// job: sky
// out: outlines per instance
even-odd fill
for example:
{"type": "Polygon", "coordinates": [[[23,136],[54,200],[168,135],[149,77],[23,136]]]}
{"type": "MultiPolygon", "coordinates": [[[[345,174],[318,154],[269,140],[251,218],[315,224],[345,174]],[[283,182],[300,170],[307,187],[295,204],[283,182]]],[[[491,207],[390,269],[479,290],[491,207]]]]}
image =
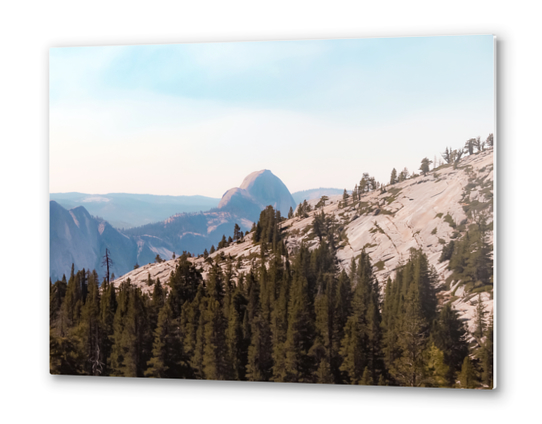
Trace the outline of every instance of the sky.
{"type": "Polygon", "coordinates": [[[388,182],[392,168],[416,171],[424,157],[434,160],[448,146],[461,148],[467,139],[478,136],[484,139],[494,131],[494,45],[492,35],[469,36],[380,38],[324,40],[78,47],[51,48],[49,60],[49,109],[50,192],[117,193],[142,193],[166,195],[201,195],[220,198],[229,188],[239,186],[246,175],[261,169],[269,169],[284,182],[291,192],[321,187],[352,189],[366,171],[382,182],[388,182]]]}

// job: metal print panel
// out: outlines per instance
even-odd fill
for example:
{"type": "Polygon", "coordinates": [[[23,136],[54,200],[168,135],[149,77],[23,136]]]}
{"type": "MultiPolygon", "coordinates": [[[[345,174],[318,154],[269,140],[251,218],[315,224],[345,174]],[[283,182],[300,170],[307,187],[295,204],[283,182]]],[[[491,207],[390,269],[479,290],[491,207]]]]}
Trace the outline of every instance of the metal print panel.
{"type": "Polygon", "coordinates": [[[476,389],[494,388],[494,67],[494,36],[464,36],[52,48],[50,56],[50,374],[476,389]]]}

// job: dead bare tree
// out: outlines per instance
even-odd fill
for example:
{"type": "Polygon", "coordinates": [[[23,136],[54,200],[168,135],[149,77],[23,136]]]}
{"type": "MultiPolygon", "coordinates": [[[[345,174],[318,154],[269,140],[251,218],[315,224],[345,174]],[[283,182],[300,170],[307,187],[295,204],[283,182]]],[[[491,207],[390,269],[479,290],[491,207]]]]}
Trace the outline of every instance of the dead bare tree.
{"type": "Polygon", "coordinates": [[[105,254],[103,257],[102,263],[101,265],[106,267],[106,278],[108,285],[110,282],[110,269],[113,265],[113,261],[109,251],[106,247],[105,254]]]}

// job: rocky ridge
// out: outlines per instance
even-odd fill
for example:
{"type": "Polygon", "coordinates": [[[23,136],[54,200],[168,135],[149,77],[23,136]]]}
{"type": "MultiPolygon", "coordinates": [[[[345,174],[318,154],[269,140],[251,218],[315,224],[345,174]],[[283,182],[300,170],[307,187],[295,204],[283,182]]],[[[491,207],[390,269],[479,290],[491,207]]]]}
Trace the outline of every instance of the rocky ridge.
{"type": "MultiPolygon", "coordinates": [[[[358,205],[342,205],[342,195],[330,196],[326,206],[310,212],[306,218],[294,217],[281,223],[287,247],[292,253],[303,242],[313,248],[318,247],[318,239],[311,229],[315,214],[323,210],[326,215],[332,215],[341,227],[341,239],[337,253],[340,267],[348,270],[352,258],[358,256],[364,247],[371,257],[377,279],[382,289],[387,278],[394,277],[394,270],[407,260],[411,248],[421,248],[426,254],[430,263],[437,271],[442,298],[451,302],[471,331],[478,295],[470,292],[459,282],[450,287],[447,281],[453,272],[448,269],[449,261],[439,262],[443,246],[461,235],[460,229],[473,222],[474,217],[482,212],[487,215],[489,224],[493,223],[493,147],[485,151],[464,158],[456,169],[451,165],[444,165],[430,172],[387,187],[383,194],[379,190],[363,195],[358,205]]],[[[230,257],[237,261],[237,274],[248,271],[251,265],[258,262],[260,246],[252,242],[252,234],[248,234],[241,240],[210,255],[214,261],[217,256],[230,257]]],[[[114,282],[117,286],[128,279],[147,293],[153,289],[146,284],[148,276],[166,283],[175,266],[175,259],[146,265],[128,273],[114,282]]],[[[486,311],[493,312],[493,291],[480,293],[486,311]]],[[[203,257],[197,258],[189,258],[201,268],[205,278],[210,265],[203,257]]],[[[487,234],[489,244],[493,245],[493,230],[487,234]]],[[[314,207],[319,201],[315,199],[308,202],[314,207]]]]}

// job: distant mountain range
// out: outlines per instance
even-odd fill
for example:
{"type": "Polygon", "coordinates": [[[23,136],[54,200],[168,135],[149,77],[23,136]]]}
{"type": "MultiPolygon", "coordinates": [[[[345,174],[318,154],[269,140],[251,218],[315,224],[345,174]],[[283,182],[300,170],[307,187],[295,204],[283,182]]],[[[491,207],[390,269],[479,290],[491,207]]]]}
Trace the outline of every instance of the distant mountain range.
{"type": "Polygon", "coordinates": [[[89,194],[74,192],[70,193],[51,193],[49,198],[68,210],[82,205],[91,215],[105,219],[115,228],[130,228],[164,220],[177,213],[206,211],[218,206],[220,199],[201,196],[170,196],[143,194],[113,193],[107,194],[89,194]]]}
{"type": "Polygon", "coordinates": [[[295,192],[292,195],[297,205],[305,200],[310,201],[308,200],[319,199],[326,194],[327,197],[336,195],[343,194],[344,189],[329,188],[318,188],[314,189],[295,192]]]}
{"type": "Polygon", "coordinates": [[[161,196],[124,194],[88,195],[80,193],[52,194],[50,205],[51,234],[50,239],[50,277],[55,280],[70,272],[72,262],[76,269],[95,269],[103,277],[101,260],[106,248],[111,252],[114,263],[112,270],[117,277],[131,271],[135,264],[143,265],[153,262],[157,254],[164,259],[170,259],[175,251],[178,255],[185,250],[197,255],[219,242],[223,235],[231,236],[236,222],[244,232],[249,230],[254,222],[258,220],[261,210],[270,205],[281,211],[281,215],[287,216],[290,207],[295,210],[296,202],[283,182],[269,170],[261,170],[248,175],[239,187],[228,190],[220,200],[198,196],[161,196]],[[134,223],[148,221],[167,213],[166,217],[135,227],[128,227],[134,223]],[[184,208],[195,208],[198,212],[178,212],[184,208]],[[117,228],[109,223],[116,222],[117,228]],[[69,210],[70,205],[77,205],[69,210]],[[176,212],[170,213],[176,207],[176,212]]]}
{"type": "MultiPolygon", "coordinates": [[[[61,206],[69,210],[82,205],[92,216],[102,218],[117,229],[127,229],[157,222],[162,221],[174,215],[182,213],[203,212],[218,207],[221,201],[223,205],[227,201],[229,205],[229,210],[233,210],[246,191],[245,182],[240,187],[229,190],[225,194],[222,199],[202,196],[174,196],[143,194],[117,193],[101,194],[91,194],[75,192],[65,193],[50,193],[50,200],[55,201],[61,206]]],[[[319,188],[309,190],[299,191],[292,194],[295,206],[306,200],[311,200],[325,195],[329,196],[338,194],[342,194],[343,190],[331,188],[319,188]]],[[[247,213],[248,209],[261,211],[261,198],[257,195],[252,202],[241,202],[238,206],[244,207],[243,213],[247,213]]],[[[262,175],[257,184],[265,185],[266,175],[262,175]]],[[[273,197],[273,193],[266,193],[267,198],[273,197]]],[[[259,171],[254,174],[269,172],[272,176],[271,171],[259,171]]],[[[281,209],[281,213],[286,216],[288,212],[281,209]]],[[[245,180],[249,179],[249,175],[245,180]]]]}

